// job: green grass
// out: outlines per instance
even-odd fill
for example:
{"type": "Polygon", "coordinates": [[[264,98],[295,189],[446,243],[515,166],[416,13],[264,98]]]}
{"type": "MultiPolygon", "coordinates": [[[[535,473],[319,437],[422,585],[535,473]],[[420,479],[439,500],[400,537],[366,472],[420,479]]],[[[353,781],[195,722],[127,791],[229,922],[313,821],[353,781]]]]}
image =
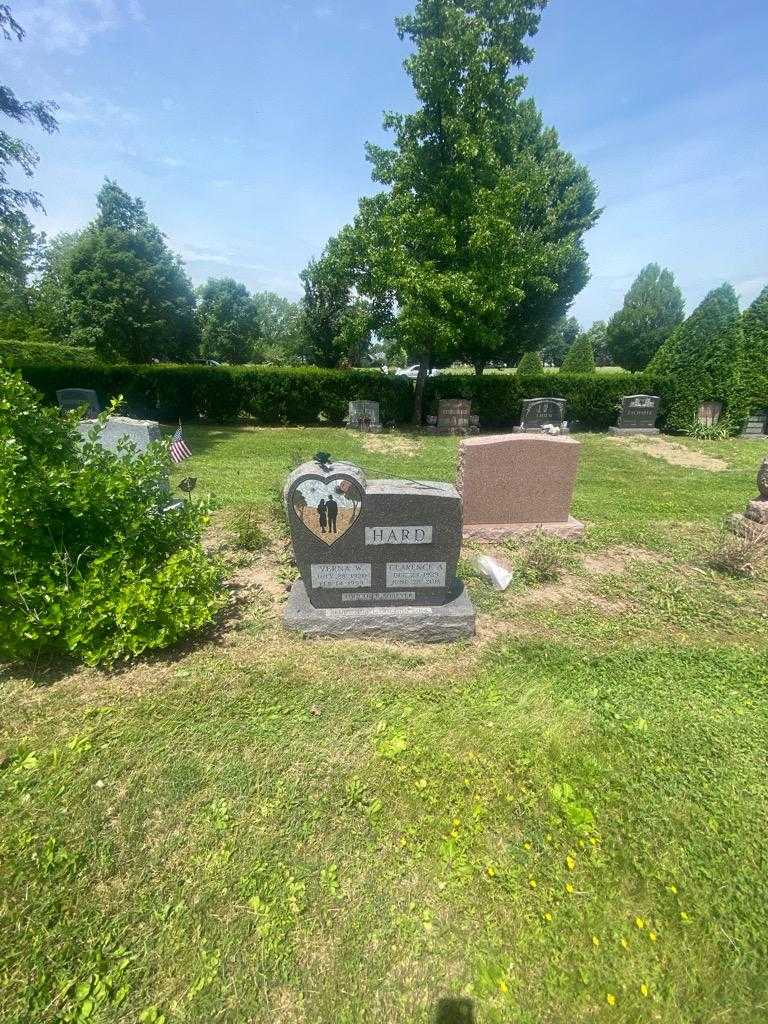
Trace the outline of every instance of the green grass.
{"type": "Polygon", "coordinates": [[[718,576],[704,558],[723,518],[751,497],[762,446],[740,442],[682,444],[727,462],[724,473],[673,466],[599,436],[585,435],[574,512],[589,522],[587,539],[573,548],[560,581],[535,588],[518,578],[506,594],[495,593],[462,564],[480,614],[478,639],[435,649],[369,642],[310,642],[284,634],[279,618],[280,581],[291,577],[274,499],[289,467],[320,449],[361,462],[370,476],[453,479],[457,443],[452,438],[363,437],[339,430],[186,430],[194,456],[175,476],[194,475],[222,504],[216,537],[247,590],[243,607],[214,634],[114,674],[52,666],[7,669],[0,693],[0,1019],[5,1023],[104,1021],[449,1024],[465,999],[479,1024],[616,1021],[760,1023],[768,1017],[768,693],[768,582],[718,576]],[[271,539],[267,550],[244,552],[225,530],[239,506],[249,506],[271,539]]]}

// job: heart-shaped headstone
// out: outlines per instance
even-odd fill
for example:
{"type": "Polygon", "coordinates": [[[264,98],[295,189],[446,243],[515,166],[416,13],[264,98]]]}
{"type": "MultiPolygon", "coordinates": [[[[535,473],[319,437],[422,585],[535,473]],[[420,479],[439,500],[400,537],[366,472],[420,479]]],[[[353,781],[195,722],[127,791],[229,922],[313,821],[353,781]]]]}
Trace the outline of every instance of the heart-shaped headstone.
{"type": "Polygon", "coordinates": [[[367,608],[409,606],[437,606],[452,600],[462,589],[455,575],[461,543],[462,515],[460,498],[453,485],[428,481],[366,480],[362,470],[349,463],[321,462],[304,463],[290,475],[285,487],[284,500],[291,530],[295,559],[312,606],[319,608],[367,608]]]}

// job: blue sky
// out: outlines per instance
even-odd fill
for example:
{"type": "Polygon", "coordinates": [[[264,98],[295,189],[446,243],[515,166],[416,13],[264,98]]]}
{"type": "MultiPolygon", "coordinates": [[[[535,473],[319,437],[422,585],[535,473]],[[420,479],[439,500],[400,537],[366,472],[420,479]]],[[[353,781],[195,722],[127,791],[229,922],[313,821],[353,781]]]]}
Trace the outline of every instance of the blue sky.
{"type": "MultiPolygon", "coordinates": [[[[301,293],[297,274],[355,212],[358,195],[374,190],[363,148],[365,140],[382,141],[381,111],[411,109],[414,100],[401,63],[406,50],[393,31],[393,17],[408,10],[414,0],[184,0],[17,0],[11,8],[28,32],[23,44],[0,43],[4,78],[23,98],[57,98],[62,131],[51,138],[27,131],[42,156],[34,184],[43,194],[48,214],[37,221],[50,234],[79,227],[94,216],[94,197],[105,175],[146,200],[150,215],[184,259],[195,284],[212,275],[237,277],[253,289],[272,289],[294,299],[301,293]]],[[[558,128],[563,144],[585,163],[599,186],[603,217],[587,237],[592,279],[571,310],[585,326],[614,312],[639,268],[653,260],[673,269],[691,309],[709,289],[729,279],[746,304],[768,281],[768,6],[764,0],[581,0],[554,0],[543,15],[529,87],[548,122],[558,128]]]]}

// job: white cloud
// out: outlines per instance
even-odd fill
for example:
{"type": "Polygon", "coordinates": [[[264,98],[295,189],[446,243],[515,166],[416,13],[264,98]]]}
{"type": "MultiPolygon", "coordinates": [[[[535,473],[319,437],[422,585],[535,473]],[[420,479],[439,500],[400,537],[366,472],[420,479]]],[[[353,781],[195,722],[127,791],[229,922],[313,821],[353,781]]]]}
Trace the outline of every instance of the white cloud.
{"type": "Polygon", "coordinates": [[[61,95],[59,102],[59,109],[56,115],[58,120],[64,124],[73,124],[112,125],[116,123],[129,124],[137,124],[140,120],[139,115],[135,112],[112,102],[106,98],[85,96],[66,92],[61,95]]]}
{"type": "Polygon", "coordinates": [[[18,21],[24,26],[29,42],[40,46],[49,51],[63,51],[76,54],[85,50],[94,37],[117,28],[127,20],[143,21],[145,16],[139,0],[22,0],[14,11],[18,21]]]}

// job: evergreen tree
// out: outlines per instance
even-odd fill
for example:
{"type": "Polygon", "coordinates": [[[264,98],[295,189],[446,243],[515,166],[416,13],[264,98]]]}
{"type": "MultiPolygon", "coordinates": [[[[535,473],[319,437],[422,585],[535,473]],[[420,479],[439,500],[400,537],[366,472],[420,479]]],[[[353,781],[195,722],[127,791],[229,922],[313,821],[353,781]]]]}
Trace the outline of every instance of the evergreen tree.
{"type": "Polygon", "coordinates": [[[94,347],[104,359],[120,358],[135,362],[147,362],[153,359],[183,362],[193,357],[199,345],[199,333],[195,316],[195,295],[180,259],[168,249],[163,234],[148,220],[142,199],[132,199],[114,182],[107,180],[97,196],[99,213],[95,221],[82,232],[66,263],[64,283],[68,293],[73,343],[94,347]]]}
{"type": "Polygon", "coordinates": [[[709,293],[695,310],[675,331],[658,352],[647,368],[649,372],[666,379],[668,393],[672,395],[667,412],[667,425],[675,430],[688,431],[694,425],[699,404],[710,400],[723,402],[727,413],[734,424],[743,416],[743,372],[744,342],[737,297],[731,284],[724,284],[709,293]]]}
{"type": "Polygon", "coordinates": [[[542,374],[544,371],[543,364],[538,352],[529,350],[523,354],[517,366],[517,376],[542,374]]]}
{"type": "Polygon", "coordinates": [[[68,340],[72,328],[69,298],[66,282],[69,260],[82,232],[60,233],[44,246],[41,261],[41,273],[38,279],[32,286],[29,293],[32,319],[30,334],[38,340],[57,342],[68,340]]]}
{"type": "Polygon", "coordinates": [[[46,237],[35,232],[26,214],[19,212],[12,217],[0,220],[0,337],[24,338],[29,335],[32,317],[30,301],[30,277],[40,267],[46,237]]]}
{"type": "Polygon", "coordinates": [[[608,347],[607,332],[607,325],[605,321],[596,320],[589,329],[585,332],[590,339],[594,355],[596,366],[609,366],[614,364],[608,347]]]}
{"type": "Polygon", "coordinates": [[[684,318],[684,303],[682,293],[676,284],[672,272],[652,262],[642,270],[626,294],[622,308],[611,319],[607,328],[608,349],[615,364],[632,371],[644,369],[663,344],[684,318]]]}
{"type": "Polygon", "coordinates": [[[198,289],[198,306],[197,313],[201,334],[203,355],[210,359],[233,364],[240,364],[259,361],[257,348],[259,336],[258,314],[255,302],[245,286],[231,278],[210,279],[198,289]]]}
{"type": "Polygon", "coordinates": [[[588,332],[580,334],[573,343],[566,354],[560,370],[565,373],[594,373],[596,368],[595,358],[591,338],[588,332]]]}
{"type": "Polygon", "coordinates": [[[768,391],[768,286],[766,286],[742,316],[744,347],[743,385],[750,408],[751,412],[757,400],[765,402],[768,391]]]}

